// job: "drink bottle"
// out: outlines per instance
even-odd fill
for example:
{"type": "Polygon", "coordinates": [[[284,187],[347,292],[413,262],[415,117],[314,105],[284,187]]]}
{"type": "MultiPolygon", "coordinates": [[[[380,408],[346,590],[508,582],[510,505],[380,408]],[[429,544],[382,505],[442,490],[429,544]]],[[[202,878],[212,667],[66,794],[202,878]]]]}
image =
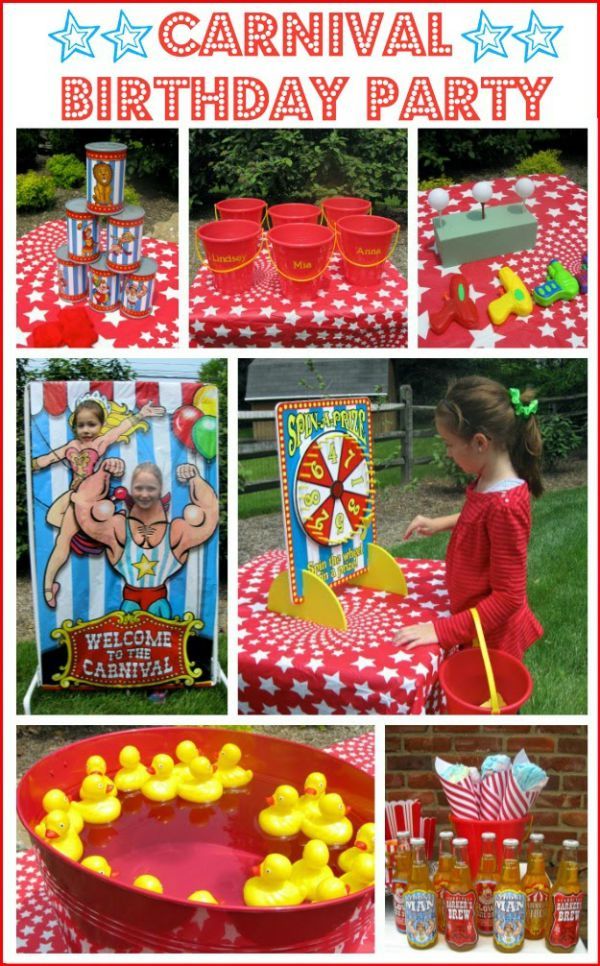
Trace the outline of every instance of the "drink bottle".
{"type": "Polygon", "coordinates": [[[545,934],[549,899],[552,886],[546,871],[543,849],[544,835],[540,833],[531,833],[528,845],[528,860],[527,869],[522,881],[526,896],[526,906],[525,937],[532,940],[543,939],[545,934]]]}
{"type": "Polygon", "coordinates": [[[437,926],[436,895],[430,881],[425,854],[425,838],[412,838],[411,842],[412,852],[412,863],[410,875],[404,897],[404,904],[407,939],[411,947],[422,950],[435,946],[438,937],[437,926]]]}
{"type": "Polygon", "coordinates": [[[394,912],[396,927],[400,932],[405,933],[406,929],[404,910],[404,896],[410,876],[412,861],[412,855],[410,841],[410,832],[406,831],[397,832],[397,843],[396,862],[392,882],[392,890],[394,906],[394,912]]]}
{"type": "Polygon", "coordinates": [[[574,840],[564,840],[562,844],[562,853],[556,880],[549,899],[546,932],[546,947],[553,952],[572,952],[578,943],[580,919],[584,896],[580,886],[577,856],[578,842],[574,840]]]}
{"type": "Polygon", "coordinates": [[[494,902],[493,898],[498,882],[499,876],[497,868],[496,847],[496,834],[492,832],[483,832],[481,836],[482,842],[482,850],[479,869],[475,884],[475,891],[477,896],[476,919],[477,930],[480,935],[493,935],[494,902]]]}
{"type": "Polygon", "coordinates": [[[452,842],[454,835],[453,831],[440,831],[439,836],[438,865],[432,881],[433,887],[436,894],[437,915],[438,931],[444,935],[446,926],[445,917],[444,892],[449,883],[453,863],[452,842]]]}
{"type": "Polygon", "coordinates": [[[518,854],[519,848],[519,839],[503,839],[503,862],[501,876],[494,897],[494,925],[493,936],[494,946],[501,951],[512,953],[518,952],[522,948],[525,935],[525,921],[526,901],[525,890],[521,884],[518,854]]]}
{"type": "Polygon", "coordinates": [[[458,951],[465,951],[471,949],[477,944],[478,936],[476,925],[476,895],[471,878],[468,856],[468,840],[464,838],[455,838],[452,843],[453,855],[453,864],[449,883],[444,895],[446,926],[446,940],[449,948],[458,951]]]}

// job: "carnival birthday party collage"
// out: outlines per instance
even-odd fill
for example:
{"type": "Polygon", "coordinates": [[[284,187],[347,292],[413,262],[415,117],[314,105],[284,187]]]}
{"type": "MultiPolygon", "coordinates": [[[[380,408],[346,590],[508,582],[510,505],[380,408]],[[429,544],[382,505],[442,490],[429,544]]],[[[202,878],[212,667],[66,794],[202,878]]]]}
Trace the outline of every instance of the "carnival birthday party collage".
{"type": "Polygon", "coordinates": [[[180,962],[343,963],[502,963],[597,963],[597,507],[598,361],[597,238],[596,3],[531,4],[243,3],[232,4],[3,3],[4,77],[4,646],[3,648],[4,962],[180,962]]]}

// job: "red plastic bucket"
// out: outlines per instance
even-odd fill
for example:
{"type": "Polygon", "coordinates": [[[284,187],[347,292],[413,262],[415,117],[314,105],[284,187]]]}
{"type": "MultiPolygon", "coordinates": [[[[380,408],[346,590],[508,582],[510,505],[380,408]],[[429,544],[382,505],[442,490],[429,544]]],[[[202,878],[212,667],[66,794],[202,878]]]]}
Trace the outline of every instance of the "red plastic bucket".
{"type": "Polygon", "coordinates": [[[276,227],[280,225],[294,223],[318,223],[321,214],[321,210],[317,205],[302,203],[283,203],[269,208],[267,213],[269,217],[272,227],[276,227]]]}
{"type": "Polygon", "coordinates": [[[334,232],[326,226],[314,224],[297,223],[283,225],[273,228],[267,233],[268,247],[271,259],[279,275],[283,294],[290,298],[304,298],[314,295],[322,285],[321,277],[327,268],[332,254],[334,242],[334,232]]]}
{"type": "MultiPolygon", "coordinates": [[[[260,251],[262,234],[260,224],[256,221],[237,219],[227,219],[221,221],[209,222],[199,227],[196,232],[197,238],[203,244],[207,263],[213,274],[215,286],[221,292],[231,294],[244,292],[252,286],[255,260],[260,251]]],[[[202,257],[199,250],[198,255],[202,257]]]]}
{"type": "MultiPolygon", "coordinates": [[[[441,664],[439,671],[439,682],[446,696],[446,714],[491,714],[491,708],[480,707],[484,702],[489,701],[490,691],[480,650],[475,646],[454,653],[441,664]]],[[[489,655],[497,690],[507,704],[499,710],[501,714],[514,714],[530,698],[533,688],[533,681],[527,668],[516,658],[502,651],[489,649],[489,655]]]]}
{"type": "Polygon", "coordinates": [[[336,226],[337,247],[342,257],[345,277],[351,284],[361,286],[373,286],[379,283],[384,265],[390,253],[390,248],[397,237],[400,225],[388,218],[369,214],[346,216],[339,219],[336,226]]]}
{"type": "Polygon", "coordinates": [[[228,198],[220,201],[215,204],[215,217],[218,219],[239,219],[252,221],[262,223],[267,205],[265,201],[255,198],[243,198],[228,198]]]}
{"type": "Polygon", "coordinates": [[[158,804],[150,815],[144,808],[142,821],[135,810],[140,795],[124,796],[122,817],[109,826],[86,826],[83,833],[93,837],[94,851],[111,859],[116,849],[123,863],[116,879],[96,874],[53,849],[32,830],[43,814],[42,797],[50,787],[60,787],[76,798],[88,755],[99,754],[105,758],[110,776],[119,768],[118,755],[124,744],[135,744],[146,763],[159,751],[172,755],[178,742],[190,738],[212,762],[224,743],[233,740],[242,749],[243,763],[273,789],[284,780],[301,789],[308,773],[317,769],[327,774],[329,787],[339,792],[348,806],[354,827],[373,820],[374,780],[354,766],[315,748],[261,734],[185,726],[150,727],[96,735],[63,747],[40,760],[22,777],[17,790],[17,812],[36,850],[49,896],[70,952],[85,952],[91,944],[120,953],[279,953],[372,952],[372,948],[362,948],[372,933],[373,888],[335,900],[292,907],[270,908],[245,907],[239,900],[207,907],[173,897],[187,894],[201,883],[218,894],[211,875],[230,888],[233,877],[227,870],[239,866],[240,883],[257,859],[270,851],[283,852],[296,860],[306,839],[267,841],[256,823],[256,808],[264,806],[264,797],[257,801],[252,782],[245,790],[229,792],[213,806],[185,806],[187,817],[181,838],[166,847],[161,830],[166,828],[172,803],[158,804]],[[137,861],[147,861],[147,870],[159,876],[165,887],[164,895],[141,891],[130,885],[137,861]],[[220,848],[219,833],[227,836],[231,856],[220,848]],[[124,816],[132,835],[119,835],[119,824],[124,816]],[[140,836],[147,836],[147,846],[140,850],[140,836]]]}
{"type": "Polygon", "coordinates": [[[370,214],[371,210],[371,202],[364,199],[346,196],[337,196],[323,200],[322,207],[327,224],[334,229],[341,218],[352,215],[363,215],[370,214]]]}
{"type": "Polygon", "coordinates": [[[450,820],[457,836],[468,840],[468,847],[469,863],[472,877],[475,878],[479,869],[482,849],[481,835],[485,832],[494,832],[496,836],[496,843],[497,865],[499,872],[502,866],[503,850],[503,840],[507,838],[518,839],[521,845],[529,833],[533,820],[530,814],[518,819],[490,821],[461,819],[450,813],[450,820]]]}

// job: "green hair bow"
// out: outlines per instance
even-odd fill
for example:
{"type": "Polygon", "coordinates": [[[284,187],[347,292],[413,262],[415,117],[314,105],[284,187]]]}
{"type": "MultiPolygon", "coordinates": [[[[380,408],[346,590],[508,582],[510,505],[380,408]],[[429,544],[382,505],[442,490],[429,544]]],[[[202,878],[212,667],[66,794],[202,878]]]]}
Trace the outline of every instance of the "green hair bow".
{"type": "Polygon", "coordinates": [[[508,390],[511,403],[517,416],[526,419],[538,412],[538,400],[536,399],[532,400],[529,404],[523,404],[520,397],[522,392],[517,388],[510,388],[508,390]]]}

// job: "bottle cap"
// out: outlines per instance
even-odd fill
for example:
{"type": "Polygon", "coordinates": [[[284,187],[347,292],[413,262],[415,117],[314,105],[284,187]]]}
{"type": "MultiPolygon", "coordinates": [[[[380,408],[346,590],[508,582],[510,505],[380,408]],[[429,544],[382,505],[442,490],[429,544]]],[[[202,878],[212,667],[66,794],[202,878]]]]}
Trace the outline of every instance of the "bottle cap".
{"type": "Polygon", "coordinates": [[[439,838],[442,839],[447,840],[451,840],[454,838],[454,834],[452,831],[448,830],[444,830],[439,833],[439,838]]]}
{"type": "Polygon", "coordinates": [[[481,835],[482,840],[489,841],[495,841],[496,837],[496,833],[492,832],[483,832],[481,835]]]}
{"type": "Polygon", "coordinates": [[[415,847],[420,846],[424,846],[425,844],[425,839],[420,837],[416,838],[411,838],[410,843],[411,845],[415,847]]]}
{"type": "Polygon", "coordinates": [[[398,842],[399,841],[404,841],[410,838],[410,832],[408,831],[398,831],[396,837],[398,842]]]}
{"type": "Polygon", "coordinates": [[[507,838],[503,840],[503,844],[505,847],[518,848],[520,843],[518,839],[511,838],[507,838]]]}
{"type": "Polygon", "coordinates": [[[572,840],[566,839],[568,840],[563,840],[562,845],[563,848],[576,849],[580,846],[578,840],[572,840]]]}
{"type": "Polygon", "coordinates": [[[541,845],[544,841],[545,837],[543,833],[532,833],[530,836],[530,841],[536,843],[540,843],[541,845]]]}
{"type": "Polygon", "coordinates": [[[454,847],[464,847],[468,845],[468,839],[464,838],[454,838],[452,843],[454,847]]]}

